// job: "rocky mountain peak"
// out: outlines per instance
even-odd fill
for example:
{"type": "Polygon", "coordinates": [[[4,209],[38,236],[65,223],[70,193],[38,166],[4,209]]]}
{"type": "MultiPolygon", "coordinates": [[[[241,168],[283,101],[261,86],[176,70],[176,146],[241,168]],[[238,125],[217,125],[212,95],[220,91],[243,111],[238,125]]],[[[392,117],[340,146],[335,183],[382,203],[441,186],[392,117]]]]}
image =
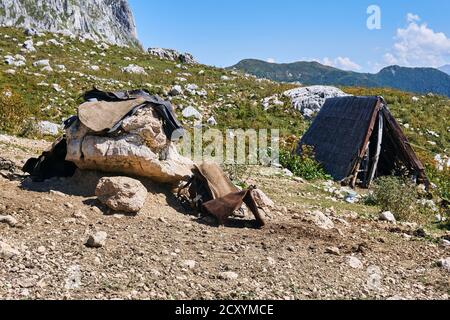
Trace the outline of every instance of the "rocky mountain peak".
{"type": "Polygon", "coordinates": [[[46,31],[70,35],[81,36],[95,40],[100,40],[119,45],[138,45],[135,21],[127,0],[0,0],[0,25],[30,28],[34,28],[41,31],[46,31]]]}

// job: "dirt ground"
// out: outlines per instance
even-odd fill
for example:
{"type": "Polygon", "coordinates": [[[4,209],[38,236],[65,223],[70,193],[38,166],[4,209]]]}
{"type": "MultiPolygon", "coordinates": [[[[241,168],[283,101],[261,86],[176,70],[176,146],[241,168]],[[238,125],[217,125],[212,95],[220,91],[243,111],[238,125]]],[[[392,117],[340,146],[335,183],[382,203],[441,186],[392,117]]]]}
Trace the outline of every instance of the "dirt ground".
{"type": "MultiPolygon", "coordinates": [[[[186,213],[166,186],[144,181],[150,193],[144,208],[137,216],[114,214],[99,204],[94,195],[95,186],[101,175],[97,173],[78,173],[71,179],[55,179],[42,183],[32,183],[29,179],[12,181],[0,177],[0,215],[11,215],[19,221],[15,228],[0,222],[0,240],[18,250],[19,254],[11,259],[0,259],[0,299],[448,299],[450,292],[450,274],[436,264],[438,260],[450,256],[449,250],[432,241],[414,236],[407,224],[394,225],[368,218],[362,211],[364,207],[355,205],[355,213],[338,205],[326,205],[318,199],[324,195],[311,192],[311,185],[261,172],[252,178],[278,205],[269,214],[268,225],[262,229],[254,229],[250,219],[232,219],[226,227],[217,227],[212,223],[186,213]],[[319,207],[331,217],[337,227],[324,231],[308,220],[306,212],[319,207]],[[85,246],[88,235],[95,231],[105,231],[108,235],[105,247],[92,249],[85,246]],[[362,263],[350,266],[351,257],[362,263]]],[[[0,156],[21,165],[29,157],[37,154],[48,146],[47,142],[0,136],[0,156]]]]}

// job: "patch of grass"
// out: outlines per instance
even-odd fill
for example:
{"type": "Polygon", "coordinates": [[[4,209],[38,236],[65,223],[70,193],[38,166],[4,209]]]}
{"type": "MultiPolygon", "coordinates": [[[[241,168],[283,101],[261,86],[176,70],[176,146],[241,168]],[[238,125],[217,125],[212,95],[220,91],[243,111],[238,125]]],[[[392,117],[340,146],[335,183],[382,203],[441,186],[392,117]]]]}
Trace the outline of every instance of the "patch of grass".
{"type": "Polygon", "coordinates": [[[417,191],[416,185],[409,181],[403,178],[391,176],[386,176],[375,180],[373,187],[373,200],[380,207],[382,211],[390,211],[393,213],[397,220],[415,222],[422,224],[427,224],[432,221],[432,210],[418,203],[420,197],[417,191]]]}
{"type": "Polygon", "coordinates": [[[314,153],[312,147],[304,146],[302,151],[300,155],[297,155],[283,149],[280,153],[280,164],[284,167],[288,169],[295,175],[303,178],[307,180],[330,180],[331,176],[327,174],[321,164],[315,160],[314,153]]]}

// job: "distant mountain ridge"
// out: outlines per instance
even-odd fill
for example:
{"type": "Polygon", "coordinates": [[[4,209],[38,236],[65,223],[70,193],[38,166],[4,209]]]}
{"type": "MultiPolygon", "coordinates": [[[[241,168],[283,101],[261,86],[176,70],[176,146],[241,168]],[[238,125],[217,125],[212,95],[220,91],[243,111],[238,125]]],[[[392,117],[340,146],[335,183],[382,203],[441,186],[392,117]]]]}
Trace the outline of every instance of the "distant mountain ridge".
{"type": "Polygon", "coordinates": [[[351,86],[374,87],[388,87],[411,92],[423,94],[432,93],[443,95],[450,97],[450,76],[442,71],[432,68],[409,68],[397,66],[390,66],[383,69],[379,72],[375,74],[354,72],[341,70],[333,67],[323,65],[317,62],[299,62],[283,64],[271,63],[260,60],[252,59],[246,59],[228,68],[239,70],[259,77],[281,82],[299,82],[306,85],[332,85],[351,86]]]}
{"type": "Polygon", "coordinates": [[[132,12],[127,0],[0,0],[0,25],[5,26],[29,28],[56,33],[63,33],[69,35],[83,36],[91,39],[104,41],[112,44],[125,45],[139,45],[137,35],[135,21],[132,12]]]}
{"type": "Polygon", "coordinates": [[[450,64],[446,64],[448,65],[445,65],[439,68],[439,70],[450,75],[450,64]]]}

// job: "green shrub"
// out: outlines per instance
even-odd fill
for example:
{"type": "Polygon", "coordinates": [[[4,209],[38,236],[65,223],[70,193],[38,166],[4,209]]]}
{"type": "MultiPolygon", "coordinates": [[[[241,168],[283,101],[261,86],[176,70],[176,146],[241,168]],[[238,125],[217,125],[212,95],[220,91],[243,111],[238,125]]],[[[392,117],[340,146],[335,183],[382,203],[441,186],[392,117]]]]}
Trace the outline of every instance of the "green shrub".
{"type": "Polygon", "coordinates": [[[380,206],[382,211],[391,211],[398,221],[410,221],[422,224],[429,222],[429,221],[432,216],[432,210],[424,206],[419,203],[419,195],[415,184],[403,178],[392,176],[386,176],[375,180],[373,187],[373,193],[370,200],[380,206]]]}
{"type": "Polygon", "coordinates": [[[21,129],[24,123],[24,119],[30,116],[30,111],[22,100],[21,96],[17,94],[7,87],[0,89],[0,131],[11,133],[18,133],[21,129]]]}
{"type": "Polygon", "coordinates": [[[297,155],[285,150],[280,151],[280,164],[284,167],[288,169],[295,175],[303,178],[307,180],[318,180],[322,179],[326,180],[331,179],[331,176],[326,173],[322,165],[317,161],[315,159],[314,153],[312,147],[304,146],[301,155],[297,155]]]}

